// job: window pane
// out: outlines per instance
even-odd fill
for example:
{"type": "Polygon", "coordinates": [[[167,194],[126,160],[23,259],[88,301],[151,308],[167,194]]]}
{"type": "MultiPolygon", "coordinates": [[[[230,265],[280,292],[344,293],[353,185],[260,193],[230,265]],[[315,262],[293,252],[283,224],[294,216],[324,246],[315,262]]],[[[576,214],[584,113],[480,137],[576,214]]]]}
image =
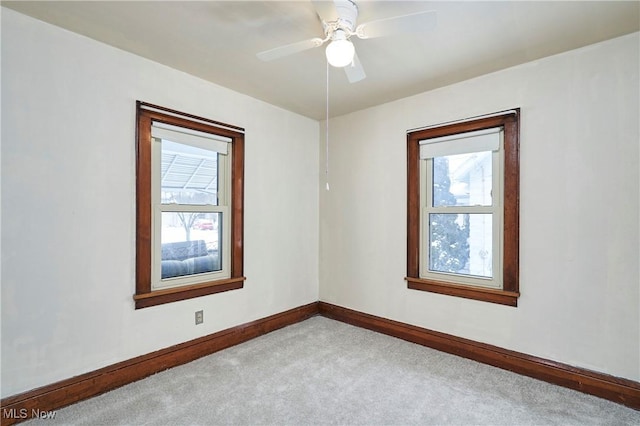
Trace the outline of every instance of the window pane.
{"type": "Polygon", "coordinates": [[[222,231],[222,213],[162,212],[161,242],[161,278],[166,278],[218,271],[222,270],[222,261],[220,252],[222,231]]]}
{"type": "Polygon", "coordinates": [[[491,151],[470,153],[433,158],[433,207],[448,206],[492,206],[492,155],[491,151]]]}
{"type": "Polygon", "coordinates": [[[163,204],[177,203],[175,204],[218,205],[218,190],[219,186],[218,177],[219,154],[212,150],[207,150],[184,144],[177,143],[162,139],[161,144],[162,148],[160,177],[161,181],[161,199],[163,204]]]}
{"type": "Polygon", "coordinates": [[[492,278],[492,214],[429,214],[429,270],[436,272],[443,272],[474,276],[492,278]]]}

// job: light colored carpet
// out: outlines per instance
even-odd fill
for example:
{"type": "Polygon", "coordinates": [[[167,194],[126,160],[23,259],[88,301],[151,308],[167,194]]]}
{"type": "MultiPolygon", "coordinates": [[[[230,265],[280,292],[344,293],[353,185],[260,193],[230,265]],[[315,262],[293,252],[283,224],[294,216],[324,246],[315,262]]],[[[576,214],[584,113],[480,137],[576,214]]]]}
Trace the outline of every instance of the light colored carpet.
{"type": "Polygon", "coordinates": [[[226,424],[251,425],[294,425],[319,424],[371,425],[640,425],[640,413],[612,402],[529,378],[322,317],[313,318],[150,377],[58,411],[54,420],[32,420],[29,424],[140,425],[203,425],[226,424]]]}

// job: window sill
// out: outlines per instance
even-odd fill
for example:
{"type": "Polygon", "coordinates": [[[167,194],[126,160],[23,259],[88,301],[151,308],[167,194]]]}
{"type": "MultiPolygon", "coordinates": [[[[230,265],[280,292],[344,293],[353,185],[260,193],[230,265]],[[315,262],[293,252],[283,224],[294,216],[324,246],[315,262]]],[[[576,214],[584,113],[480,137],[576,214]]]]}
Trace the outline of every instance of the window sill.
{"type": "Polygon", "coordinates": [[[510,306],[517,307],[517,301],[520,294],[516,292],[507,291],[480,287],[452,284],[444,282],[423,279],[411,277],[404,277],[408,284],[408,288],[411,289],[437,293],[447,295],[482,301],[510,306]]]}
{"type": "Polygon", "coordinates": [[[153,291],[148,293],[137,294],[133,296],[135,303],[135,308],[139,309],[177,301],[238,289],[243,288],[245,277],[233,278],[198,284],[153,291]]]}

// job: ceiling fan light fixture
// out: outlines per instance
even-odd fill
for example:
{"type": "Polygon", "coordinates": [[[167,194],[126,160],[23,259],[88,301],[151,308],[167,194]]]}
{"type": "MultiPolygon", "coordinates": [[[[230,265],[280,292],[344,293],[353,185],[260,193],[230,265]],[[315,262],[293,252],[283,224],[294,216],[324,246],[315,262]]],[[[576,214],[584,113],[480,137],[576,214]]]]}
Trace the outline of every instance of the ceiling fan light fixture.
{"type": "Polygon", "coordinates": [[[339,68],[345,67],[353,62],[355,52],[355,48],[352,42],[348,40],[342,31],[336,31],[336,35],[326,48],[326,58],[330,65],[339,68]]]}

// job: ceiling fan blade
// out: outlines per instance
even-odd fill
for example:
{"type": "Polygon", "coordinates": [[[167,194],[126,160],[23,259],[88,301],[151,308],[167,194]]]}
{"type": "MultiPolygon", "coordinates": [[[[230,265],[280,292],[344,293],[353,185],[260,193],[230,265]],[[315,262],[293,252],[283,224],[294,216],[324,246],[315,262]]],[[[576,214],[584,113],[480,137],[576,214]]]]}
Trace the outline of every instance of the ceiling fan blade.
{"type": "Polygon", "coordinates": [[[436,11],[423,11],[415,13],[371,21],[360,25],[356,28],[356,33],[359,38],[365,39],[391,35],[399,33],[416,32],[423,32],[431,30],[437,25],[437,16],[436,11]]]}
{"type": "Polygon", "coordinates": [[[306,40],[282,46],[261,52],[257,54],[258,58],[264,61],[270,61],[307,50],[322,45],[323,41],[321,38],[314,38],[306,40]]]}
{"type": "Polygon", "coordinates": [[[355,83],[362,80],[366,78],[366,74],[358,57],[354,52],[353,62],[351,65],[347,65],[344,69],[348,79],[350,83],[355,83]]]}

